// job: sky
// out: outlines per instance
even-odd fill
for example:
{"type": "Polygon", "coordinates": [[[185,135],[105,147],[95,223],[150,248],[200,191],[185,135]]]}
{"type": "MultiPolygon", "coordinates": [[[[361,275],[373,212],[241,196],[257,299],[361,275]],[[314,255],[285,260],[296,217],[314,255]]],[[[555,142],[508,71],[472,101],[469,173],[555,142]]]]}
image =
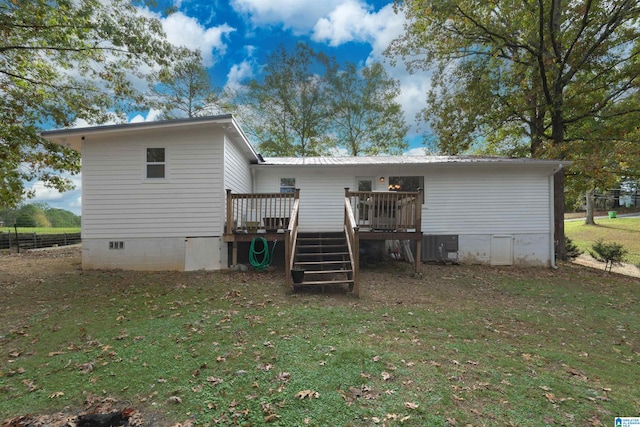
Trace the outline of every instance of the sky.
{"type": "MultiPolygon", "coordinates": [[[[157,7],[140,9],[141,13],[159,18],[170,42],[174,44],[200,50],[214,86],[233,87],[249,79],[260,79],[266,57],[281,44],[293,48],[297,42],[308,42],[313,49],[335,57],[341,63],[348,61],[364,66],[374,62],[382,62],[389,75],[400,82],[401,92],[397,100],[404,108],[406,121],[411,127],[407,137],[410,147],[406,154],[424,154],[421,133],[416,124],[415,115],[424,107],[429,84],[428,73],[409,75],[400,59],[394,67],[383,53],[390,42],[402,34],[404,17],[393,12],[393,1],[381,0],[157,0],[157,7]],[[178,10],[166,17],[162,11],[173,6],[178,10]]],[[[40,182],[32,183],[37,196],[30,201],[45,202],[53,207],[65,209],[80,215],[81,203],[81,180],[79,175],[72,177],[77,189],[62,194],[47,188],[40,182]]],[[[151,110],[128,117],[133,122],[156,120],[159,112],[151,110]]]]}

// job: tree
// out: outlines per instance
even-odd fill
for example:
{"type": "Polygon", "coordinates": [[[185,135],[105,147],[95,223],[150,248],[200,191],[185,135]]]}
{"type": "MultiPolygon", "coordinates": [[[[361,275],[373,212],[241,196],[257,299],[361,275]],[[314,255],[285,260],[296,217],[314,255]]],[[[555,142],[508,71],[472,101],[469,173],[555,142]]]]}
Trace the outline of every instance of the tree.
{"type": "MultiPolygon", "coordinates": [[[[563,153],[558,147],[570,140],[588,140],[590,135],[581,135],[576,132],[578,123],[596,117],[606,124],[612,106],[636,95],[640,67],[639,54],[640,27],[638,20],[640,5],[634,0],[587,0],[564,2],[555,0],[486,2],[470,0],[413,0],[401,2],[398,6],[407,16],[406,33],[393,42],[388,51],[389,56],[398,54],[406,60],[410,70],[436,68],[435,88],[431,95],[435,100],[442,96],[442,105],[467,120],[466,133],[474,132],[481,136],[491,130],[496,135],[510,130],[517,141],[520,134],[528,130],[531,150],[535,156],[563,153]],[[444,76],[453,70],[462,80],[459,93],[444,76]],[[473,67],[479,63],[483,74],[474,72],[473,67]],[[482,111],[482,104],[489,106],[490,111],[482,111]]],[[[564,258],[563,198],[564,174],[557,174],[554,186],[557,252],[560,257],[564,258]]],[[[616,112],[620,115],[638,114],[637,109],[616,112]]]]}
{"type": "Polygon", "coordinates": [[[264,70],[265,75],[263,81],[253,80],[249,83],[243,98],[235,103],[249,105],[254,113],[246,115],[243,120],[247,130],[258,142],[259,149],[265,154],[284,156],[307,156],[327,154],[334,143],[326,134],[330,121],[328,100],[326,96],[328,91],[325,76],[333,65],[328,57],[322,53],[317,53],[306,44],[300,42],[290,54],[282,44],[267,58],[264,70]]]}
{"type": "Polygon", "coordinates": [[[73,213],[63,209],[54,208],[47,206],[44,211],[48,220],[50,221],[51,227],[79,227],[81,224],[81,218],[73,213]]]}
{"type": "Polygon", "coordinates": [[[374,155],[382,153],[401,154],[408,146],[404,138],[408,130],[401,107],[395,100],[400,91],[399,82],[389,77],[380,63],[374,63],[358,71],[355,64],[347,62],[343,69],[335,69],[329,76],[331,103],[332,128],[338,145],[345,148],[353,157],[361,154],[374,155]]]}
{"type": "Polygon", "coordinates": [[[200,52],[196,52],[183,60],[167,66],[157,73],[157,77],[150,87],[152,105],[162,111],[163,118],[170,119],[185,117],[189,118],[198,116],[209,115],[218,110],[218,104],[207,70],[203,65],[200,52]]]}
{"type": "Polygon", "coordinates": [[[24,182],[36,179],[44,181],[45,185],[63,191],[71,187],[71,181],[60,176],[61,171],[76,173],[80,170],[80,154],[39,137],[41,127],[70,127],[78,118],[93,123],[101,123],[116,116],[122,118],[127,108],[142,100],[141,93],[136,90],[133,83],[134,79],[147,79],[150,73],[143,71],[168,64],[180,56],[177,50],[166,41],[161,24],[157,19],[143,17],[128,0],[58,0],[54,2],[43,0],[17,1],[0,1],[0,91],[0,159],[0,205],[15,206],[24,197],[34,195],[24,190],[24,182]]]}

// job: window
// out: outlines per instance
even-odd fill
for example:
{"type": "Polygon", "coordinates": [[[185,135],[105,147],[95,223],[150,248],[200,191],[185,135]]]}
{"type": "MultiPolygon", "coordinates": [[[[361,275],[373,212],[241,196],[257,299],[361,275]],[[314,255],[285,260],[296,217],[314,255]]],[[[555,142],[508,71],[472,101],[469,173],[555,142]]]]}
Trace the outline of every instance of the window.
{"type": "Polygon", "coordinates": [[[296,189],[296,187],[295,178],[280,178],[280,193],[295,193],[296,189]]]}
{"type": "Polygon", "coordinates": [[[165,148],[146,148],[146,178],[151,179],[161,178],[165,178],[165,169],[166,165],[165,154],[165,148]]]}
{"type": "MultiPolygon", "coordinates": [[[[406,191],[411,192],[418,191],[418,189],[424,189],[424,176],[389,176],[389,185],[388,187],[389,191],[400,191],[404,192],[406,191]]],[[[424,204],[424,190],[422,203],[424,204]]]]}

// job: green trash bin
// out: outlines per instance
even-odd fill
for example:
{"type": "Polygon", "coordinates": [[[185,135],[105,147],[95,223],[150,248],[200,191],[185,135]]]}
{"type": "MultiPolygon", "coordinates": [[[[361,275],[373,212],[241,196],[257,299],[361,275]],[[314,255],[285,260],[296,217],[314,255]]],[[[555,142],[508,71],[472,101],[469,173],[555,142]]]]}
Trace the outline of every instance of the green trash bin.
{"type": "Polygon", "coordinates": [[[608,211],[608,214],[609,218],[616,218],[617,212],[615,211],[608,211]]]}

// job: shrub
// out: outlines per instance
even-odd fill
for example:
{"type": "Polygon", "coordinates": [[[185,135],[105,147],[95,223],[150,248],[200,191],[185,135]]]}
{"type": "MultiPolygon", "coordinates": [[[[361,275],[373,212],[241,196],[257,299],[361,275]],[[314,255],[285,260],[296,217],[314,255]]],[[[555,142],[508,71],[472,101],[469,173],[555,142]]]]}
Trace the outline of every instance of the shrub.
{"type": "Polygon", "coordinates": [[[569,237],[565,236],[565,246],[566,256],[567,260],[571,261],[578,257],[585,252],[581,250],[578,247],[569,237]]]}
{"type": "Polygon", "coordinates": [[[605,270],[610,272],[613,265],[618,265],[623,262],[628,251],[621,245],[615,242],[609,243],[605,243],[601,240],[598,240],[592,247],[593,252],[589,251],[590,255],[598,261],[605,263],[605,270]]]}

